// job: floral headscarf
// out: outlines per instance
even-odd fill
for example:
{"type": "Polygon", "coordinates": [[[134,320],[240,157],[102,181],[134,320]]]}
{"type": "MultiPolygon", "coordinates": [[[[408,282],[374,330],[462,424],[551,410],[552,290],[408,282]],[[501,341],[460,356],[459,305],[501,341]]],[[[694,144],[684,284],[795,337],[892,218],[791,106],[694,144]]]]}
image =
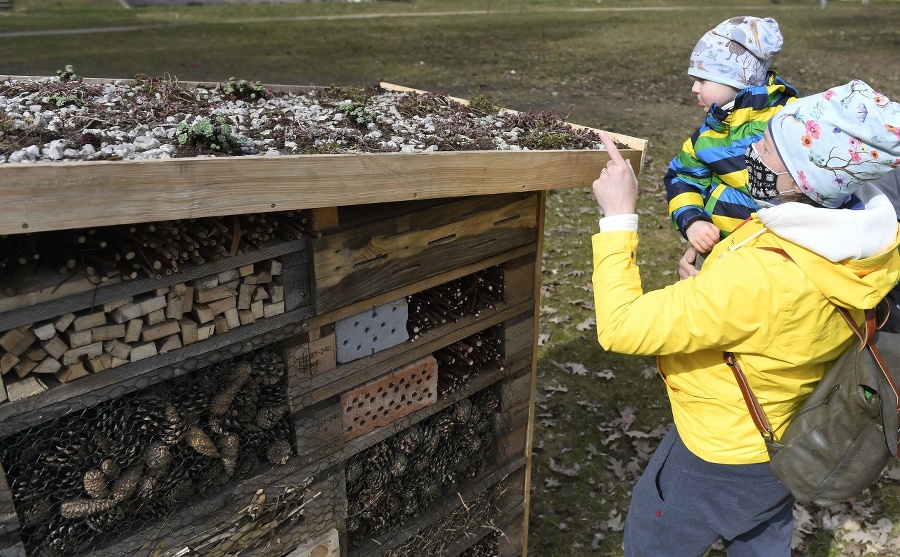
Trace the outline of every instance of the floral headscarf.
{"type": "Polygon", "coordinates": [[[855,80],[847,84],[799,99],[783,109],[770,120],[769,129],[778,152],[791,175],[805,194],[824,207],[835,208],[844,204],[862,183],[875,180],[893,168],[900,167],[900,105],[874,90],[863,81],[855,80]]]}

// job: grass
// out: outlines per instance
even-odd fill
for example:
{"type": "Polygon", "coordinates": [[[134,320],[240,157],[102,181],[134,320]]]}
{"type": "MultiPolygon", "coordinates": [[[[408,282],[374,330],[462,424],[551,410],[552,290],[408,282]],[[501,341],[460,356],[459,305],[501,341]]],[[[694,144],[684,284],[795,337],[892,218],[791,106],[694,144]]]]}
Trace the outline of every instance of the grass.
{"type": "MultiPolygon", "coordinates": [[[[645,289],[657,289],[675,281],[675,263],[686,245],[667,223],[662,176],[670,159],[700,120],[685,71],[689,51],[702,33],[728,17],[748,13],[776,17],[786,38],[775,68],[804,94],[861,77],[892,98],[899,99],[900,3],[892,0],[832,1],[824,11],[812,0],[706,2],[701,0],[418,0],[406,2],[263,4],[124,9],[117,0],[14,0],[14,10],[0,13],[0,72],[23,75],[52,75],[69,63],[81,75],[100,78],[171,74],[182,80],[222,81],[231,76],[267,83],[361,85],[384,81],[467,98],[477,92],[500,97],[500,104],[519,110],[556,110],[573,122],[650,140],[641,181],[641,246],[639,256],[645,289]],[[132,27],[128,30],[39,35],[39,30],[132,27]]],[[[554,191],[548,198],[544,262],[538,396],[531,500],[530,555],[621,556],[621,533],[617,529],[642,463],[634,459],[656,443],[653,434],[670,419],[662,383],[652,375],[653,359],[619,356],[599,349],[588,321],[591,315],[589,236],[595,231],[598,212],[589,190],[554,191]]],[[[900,518],[900,487],[886,483],[867,500],[875,513],[869,520],[900,518]]],[[[807,536],[807,550],[795,554],[822,557],[841,554],[829,533],[819,529],[807,536]]]]}

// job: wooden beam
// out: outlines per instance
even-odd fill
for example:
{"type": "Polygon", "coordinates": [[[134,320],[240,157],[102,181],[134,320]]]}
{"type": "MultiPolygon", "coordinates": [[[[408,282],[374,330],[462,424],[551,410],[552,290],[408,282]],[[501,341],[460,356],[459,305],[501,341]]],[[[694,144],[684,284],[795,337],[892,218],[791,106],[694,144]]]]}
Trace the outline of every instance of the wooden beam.
{"type": "MultiPolygon", "coordinates": [[[[232,157],[129,161],[98,161],[2,165],[0,169],[0,206],[12,208],[0,222],[0,235],[179,219],[413,200],[579,187],[588,188],[609,159],[605,150],[550,150],[546,151],[491,151],[317,155],[287,155],[276,157],[232,157]]],[[[638,172],[643,151],[626,148],[622,153],[638,172]]]]}

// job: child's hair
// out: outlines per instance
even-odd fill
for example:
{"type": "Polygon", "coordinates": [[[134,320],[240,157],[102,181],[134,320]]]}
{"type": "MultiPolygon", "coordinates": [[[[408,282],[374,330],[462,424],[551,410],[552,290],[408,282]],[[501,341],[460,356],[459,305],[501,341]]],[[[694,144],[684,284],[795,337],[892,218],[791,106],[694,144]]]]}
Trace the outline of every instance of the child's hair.
{"type": "Polygon", "coordinates": [[[721,23],[702,37],[691,52],[688,74],[699,79],[708,80],[730,86],[740,90],[750,86],[762,85],[766,83],[771,60],[782,49],[783,39],[777,22],[771,18],[760,18],[752,16],[740,16],[731,18],[721,23]]]}

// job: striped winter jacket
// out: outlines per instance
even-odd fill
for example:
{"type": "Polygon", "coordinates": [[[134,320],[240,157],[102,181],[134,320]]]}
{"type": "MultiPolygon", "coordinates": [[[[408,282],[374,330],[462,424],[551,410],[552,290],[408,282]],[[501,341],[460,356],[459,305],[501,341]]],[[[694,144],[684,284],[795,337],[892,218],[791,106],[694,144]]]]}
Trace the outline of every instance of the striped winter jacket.
{"type": "Polygon", "coordinates": [[[774,72],[769,71],[766,85],[748,87],[738,93],[731,109],[724,110],[715,105],[708,111],[703,124],[684,144],[681,152],[670,164],[664,182],[666,188],[669,213],[674,225],[685,238],[688,225],[698,219],[709,221],[721,229],[723,239],[758,208],[746,189],[748,177],[744,157],[747,148],[761,138],[769,120],[780,108],[796,99],[798,92],[774,72]]]}

